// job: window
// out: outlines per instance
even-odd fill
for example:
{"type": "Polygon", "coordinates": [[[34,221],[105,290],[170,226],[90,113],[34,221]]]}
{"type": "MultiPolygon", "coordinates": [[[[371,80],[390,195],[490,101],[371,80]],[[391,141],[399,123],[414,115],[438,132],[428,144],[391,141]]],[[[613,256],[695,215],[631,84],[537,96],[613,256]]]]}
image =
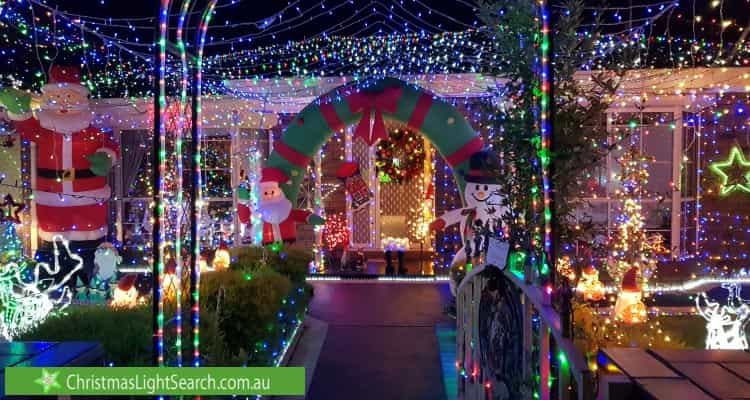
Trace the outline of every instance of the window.
{"type": "Polygon", "coordinates": [[[151,189],[152,159],[152,136],[150,130],[122,130],[121,135],[121,156],[119,180],[116,186],[117,193],[121,193],[121,202],[118,208],[121,212],[122,254],[124,266],[143,266],[148,264],[151,256],[151,213],[150,204],[153,193],[151,189]]]}
{"type": "Polygon", "coordinates": [[[588,221],[601,228],[601,233],[607,235],[617,228],[616,221],[622,202],[617,198],[615,193],[620,187],[619,175],[621,170],[618,160],[630,145],[636,145],[643,154],[653,157],[653,161],[648,166],[649,178],[646,187],[650,197],[643,199],[642,212],[647,232],[660,233],[664,238],[667,246],[670,240],[671,230],[672,163],[675,128],[674,114],[670,112],[622,112],[608,114],[609,120],[610,143],[615,143],[616,147],[593,175],[589,194],[576,214],[580,221],[588,221]]]}
{"type": "Polygon", "coordinates": [[[204,129],[202,140],[202,179],[203,183],[202,190],[203,200],[206,205],[202,211],[201,234],[201,245],[210,248],[215,248],[223,242],[232,245],[234,238],[234,213],[232,178],[232,139],[229,131],[214,129],[204,129]]]}

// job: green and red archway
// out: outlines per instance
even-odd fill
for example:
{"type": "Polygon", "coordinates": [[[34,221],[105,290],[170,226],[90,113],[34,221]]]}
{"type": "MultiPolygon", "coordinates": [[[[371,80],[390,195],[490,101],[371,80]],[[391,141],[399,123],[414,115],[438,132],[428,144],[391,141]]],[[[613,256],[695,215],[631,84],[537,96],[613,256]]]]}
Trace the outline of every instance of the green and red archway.
{"type": "Polygon", "coordinates": [[[380,137],[386,137],[382,119],[394,120],[405,124],[411,129],[421,132],[437,149],[451,166],[461,194],[465,185],[464,176],[471,155],[483,149],[482,140],[454,107],[421,89],[394,78],[381,78],[374,80],[354,83],[337,88],[305,107],[290,123],[279,140],[274,143],[274,148],[265,166],[281,169],[290,177],[290,183],[281,186],[288,199],[295,199],[306,168],[316,153],[332,134],[354,124],[358,124],[354,137],[363,137],[371,145],[380,137]],[[370,133],[370,114],[374,115],[374,124],[370,133]]]}

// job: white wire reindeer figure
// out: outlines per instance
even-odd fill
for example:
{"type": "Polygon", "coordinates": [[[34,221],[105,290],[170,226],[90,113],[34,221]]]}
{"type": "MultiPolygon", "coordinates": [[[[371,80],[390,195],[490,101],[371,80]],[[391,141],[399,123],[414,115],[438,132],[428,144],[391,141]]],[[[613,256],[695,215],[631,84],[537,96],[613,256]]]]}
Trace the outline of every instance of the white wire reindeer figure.
{"type": "Polygon", "coordinates": [[[703,293],[696,297],[696,308],[698,312],[707,322],[707,330],[706,349],[726,349],[741,350],[748,349],[748,342],[745,332],[745,328],[750,318],[750,305],[740,297],[741,287],[733,283],[721,285],[729,292],[725,306],[711,300],[703,293]],[[700,305],[702,298],[706,306],[700,305]]]}
{"type": "Polygon", "coordinates": [[[83,261],[80,256],[70,251],[68,243],[59,235],[53,237],[54,260],[52,267],[47,263],[38,263],[33,267],[32,281],[27,281],[21,276],[22,270],[17,263],[5,264],[0,271],[0,304],[2,308],[0,322],[0,336],[9,341],[45,320],[55,310],[60,311],[66,308],[71,302],[73,295],[68,285],[69,280],[82,268],[83,261]],[[76,264],[60,279],[56,279],[63,269],[60,262],[61,246],[65,252],[76,264]],[[41,279],[39,274],[43,269],[49,277],[41,279]]]}

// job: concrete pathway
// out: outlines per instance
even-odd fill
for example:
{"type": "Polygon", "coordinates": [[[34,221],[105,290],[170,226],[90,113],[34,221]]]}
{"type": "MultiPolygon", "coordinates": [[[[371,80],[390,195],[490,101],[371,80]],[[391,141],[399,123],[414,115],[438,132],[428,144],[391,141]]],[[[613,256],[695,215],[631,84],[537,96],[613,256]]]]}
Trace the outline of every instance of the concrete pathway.
{"type": "Polygon", "coordinates": [[[321,281],[313,283],[315,293],[310,309],[311,316],[328,324],[327,336],[321,350],[307,397],[313,400],[387,399],[434,400],[446,399],[436,326],[452,323],[442,312],[451,298],[447,283],[418,283],[321,281]]]}

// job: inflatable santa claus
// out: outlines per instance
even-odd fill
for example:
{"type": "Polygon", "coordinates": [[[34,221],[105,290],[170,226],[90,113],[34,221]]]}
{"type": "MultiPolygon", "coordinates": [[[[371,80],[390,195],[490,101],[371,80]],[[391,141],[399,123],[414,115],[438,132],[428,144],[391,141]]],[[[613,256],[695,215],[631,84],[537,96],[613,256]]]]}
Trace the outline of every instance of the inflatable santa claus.
{"type": "Polygon", "coordinates": [[[10,88],[0,89],[0,105],[6,109],[8,117],[15,122],[15,127],[23,139],[35,143],[37,148],[34,202],[39,236],[42,242],[37,255],[38,259],[52,259],[52,237],[58,235],[72,242],[71,247],[84,259],[83,278],[86,283],[93,273],[95,252],[107,233],[107,205],[111,192],[106,178],[117,156],[118,148],[108,135],[91,125],[92,115],[89,109],[88,89],[81,84],[80,70],[72,67],[53,66],[50,71],[50,82],[43,87],[40,102],[40,109],[33,115],[31,111],[31,95],[10,88]]]}
{"type": "Polygon", "coordinates": [[[290,178],[280,169],[268,167],[263,169],[260,184],[260,197],[258,207],[263,224],[262,231],[262,244],[266,245],[278,242],[292,243],[296,240],[296,223],[307,223],[320,226],[326,222],[323,218],[303,209],[294,209],[291,201],[287,199],[279,186],[288,182],[290,178]]]}

